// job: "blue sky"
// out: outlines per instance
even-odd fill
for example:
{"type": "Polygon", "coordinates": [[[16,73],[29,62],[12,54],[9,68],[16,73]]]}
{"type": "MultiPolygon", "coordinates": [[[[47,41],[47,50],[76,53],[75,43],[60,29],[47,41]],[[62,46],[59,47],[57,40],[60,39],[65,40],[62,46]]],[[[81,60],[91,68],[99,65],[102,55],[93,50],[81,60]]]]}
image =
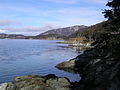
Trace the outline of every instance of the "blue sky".
{"type": "Polygon", "coordinates": [[[32,35],[36,35],[45,31],[55,28],[71,26],[78,25],[86,25],[90,26],[105,20],[101,12],[106,8],[105,5],[106,4],[108,0],[0,0],[0,33],[12,33],[19,34],[32,35]]]}

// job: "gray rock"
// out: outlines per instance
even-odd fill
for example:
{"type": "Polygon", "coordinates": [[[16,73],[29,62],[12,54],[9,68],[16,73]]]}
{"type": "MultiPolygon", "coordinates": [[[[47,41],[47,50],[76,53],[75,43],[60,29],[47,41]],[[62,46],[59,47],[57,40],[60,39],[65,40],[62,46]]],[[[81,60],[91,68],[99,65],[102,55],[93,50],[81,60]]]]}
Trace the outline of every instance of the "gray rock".
{"type": "Polygon", "coordinates": [[[6,83],[2,83],[0,86],[0,90],[6,90],[8,84],[6,83]]]}
{"type": "Polygon", "coordinates": [[[63,62],[55,66],[56,68],[63,69],[74,69],[75,64],[75,60],[74,59],[72,60],[63,62]]]}
{"type": "Polygon", "coordinates": [[[67,78],[63,78],[57,77],[56,76],[51,74],[52,75],[46,75],[48,76],[41,77],[38,75],[32,75],[24,76],[16,77],[13,82],[7,84],[7,85],[6,89],[1,89],[4,90],[71,90],[70,87],[71,84],[67,78]]]}

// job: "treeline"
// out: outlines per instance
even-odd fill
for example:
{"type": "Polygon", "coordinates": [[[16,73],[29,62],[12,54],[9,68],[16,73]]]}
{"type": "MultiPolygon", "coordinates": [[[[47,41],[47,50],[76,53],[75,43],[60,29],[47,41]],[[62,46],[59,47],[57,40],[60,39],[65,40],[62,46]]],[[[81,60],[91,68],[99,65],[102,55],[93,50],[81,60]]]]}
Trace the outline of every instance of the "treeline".
{"type": "Polygon", "coordinates": [[[86,42],[86,40],[89,41],[95,41],[99,43],[99,46],[109,46],[113,45],[111,46],[118,45],[119,47],[120,43],[120,0],[113,0],[111,1],[110,1],[105,5],[111,7],[110,9],[106,10],[105,9],[103,13],[105,17],[105,18],[109,19],[105,21],[89,27],[85,28],[81,30],[79,30],[73,34],[68,37],[68,40],[82,40],[78,38],[83,38],[86,42]]]}
{"type": "Polygon", "coordinates": [[[83,38],[83,37],[87,39],[89,41],[93,41],[97,40],[97,39],[101,33],[105,33],[106,31],[104,27],[105,23],[106,22],[102,22],[100,23],[99,23],[95,25],[93,25],[82,30],[79,30],[73,34],[68,37],[68,39],[73,38],[83,38]]]}
{"type": "Polygon", "coordinates": [[[28,36],[27,39],[45,39],[50,40],[48,39],[53,40],[57,39],[60,40],[58,39],[62,40],[68,38],[66,36],[58,34],[45,34],[47,35],[42,35],[32,36],[28,36]]]}

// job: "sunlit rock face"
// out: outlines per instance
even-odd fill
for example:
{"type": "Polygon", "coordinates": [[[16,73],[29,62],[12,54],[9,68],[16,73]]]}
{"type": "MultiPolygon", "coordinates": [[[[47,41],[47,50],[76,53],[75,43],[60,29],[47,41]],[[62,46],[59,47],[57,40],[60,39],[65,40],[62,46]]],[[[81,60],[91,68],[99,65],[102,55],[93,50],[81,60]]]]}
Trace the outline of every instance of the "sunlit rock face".
{"type": "Polygon", "coordinates": [[[71,90],[70,87],[70,83],[68,79],[66,78],[61,78],[54,76],[56,75],[50,74],[49,75],[42,77],[38,75],[34,75],[24,76],[16,77],[13,82],[7,83],[5,83],[1,84],[0,89],[1,90],[71,90]]]}

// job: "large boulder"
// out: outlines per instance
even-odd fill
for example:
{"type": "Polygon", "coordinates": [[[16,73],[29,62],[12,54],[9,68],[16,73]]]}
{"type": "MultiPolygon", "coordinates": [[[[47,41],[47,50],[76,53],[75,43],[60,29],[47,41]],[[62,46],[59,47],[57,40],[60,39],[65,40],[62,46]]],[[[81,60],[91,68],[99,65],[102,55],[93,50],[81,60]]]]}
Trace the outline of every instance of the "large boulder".
{"type": "Polygon", "coordinates": [[[7,83],[7,87],[6,84],[2,84],[1,87],[2,85],[2,89],[0,89],[1,90],[71,90],[70,87],[71,84],[67,78],[56,77],[55,75],[52,74],[42,77],[38,75],[34,75],[24,76],[16,77],[13,82],[7,83]]]}
{"type": "Polygon", "coordinates": [[[65,61],[56,65],[55,67],[61,69],[74,69],[75,63],[75,59],[73,59],[69,61],[65,61]]]}
{"type": "Polygon", "coordinates": [[[6,83],[2,83],[0,86],[0,90],[6,90],[8,84],[6,83]]]}
{"type": "Polygon", "coordinates": [[[57,68],[61,70],[67,71],[72,73],[76,73],[80,72],[80,68],[84,67],[88,62],[92,61],[93,57],[95,59],[96,58],[97,60],[98,56],[98,55],[95,49],[90,49],[92,50],[88,50],[84,51],[84,53],[80,55],[75,58],[68,61],[65,61],[60,63],[55,66],[57,68]]]}

